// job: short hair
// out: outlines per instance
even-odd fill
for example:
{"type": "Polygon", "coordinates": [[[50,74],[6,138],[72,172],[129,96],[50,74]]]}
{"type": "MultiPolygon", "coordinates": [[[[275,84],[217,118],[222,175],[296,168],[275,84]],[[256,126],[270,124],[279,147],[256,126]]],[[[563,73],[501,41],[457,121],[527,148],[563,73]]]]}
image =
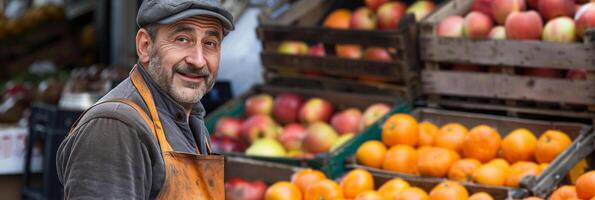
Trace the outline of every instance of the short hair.
{"type": "Polygon", "coordinates": [[[155,42],[157,35],[158,29],[160,25],[155,23],[150,23],[152,24],[148,24],[141,28],[145,29],[148,33],[150,37],[152,42],[155,42]]]}

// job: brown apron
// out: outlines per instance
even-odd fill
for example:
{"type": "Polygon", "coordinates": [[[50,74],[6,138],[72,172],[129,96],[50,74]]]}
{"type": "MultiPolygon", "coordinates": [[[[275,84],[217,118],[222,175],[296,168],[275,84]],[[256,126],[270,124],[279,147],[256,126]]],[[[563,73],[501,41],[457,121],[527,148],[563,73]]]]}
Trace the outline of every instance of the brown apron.
{"type": "MultiPolygon", "coordinates": [[[[114,99],[101,102],[96,105],[108,102],[119,102],[127,104],[137,111],[152,130],[160,146],[165,165],[166,174],[164,183],[158,195],[157,199],[193,199],[224,200],[224,160],[222,156],[216,155],[210,155],[194,154],[174,151],[167,140],[153,100],[152,95],[145,81],[135,67],[132,71],[130,77],[133,84],[141,96],[147,106],[149,111],[149,116],[139,105],[128,99],[114,99]]],[[[210,153],[210,147],[207,142],[207,149],[210,153]]],[[[208,141],[205,137],[204,141],[208,141]]],[[[196,139],[197,143],[200,140],[196,139]]]]}

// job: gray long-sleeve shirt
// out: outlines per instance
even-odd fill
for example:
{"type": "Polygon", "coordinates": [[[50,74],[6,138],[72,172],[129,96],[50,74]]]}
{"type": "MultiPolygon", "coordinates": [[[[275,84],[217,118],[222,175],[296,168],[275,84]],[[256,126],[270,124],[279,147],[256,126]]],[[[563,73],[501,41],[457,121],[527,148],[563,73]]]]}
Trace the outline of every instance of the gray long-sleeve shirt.
{"type": "MultiPolygon", "coordinates": [[[[86,113],[61,144],[57,152],[57,170],[59,178],[69,199],[154,199],[157,195],[165,180],[165,167],[160,148],[155,137],[148,126],[134,109],[125,104],[108,102],[97,106],[86,113]]],[[[185,114],[184,109],[154,83],[140,64],[138,70],[142,75],[152,93],[168,141],[175,151],[197,153],[195,137],[199,139],[198,145],[202,152],[206,152],[206,145],[208,133],[203,121],[205,113],[201,103],[196,103],[188,119],[185,114]]],[[[132,100],[140,106],[148,113],[146,106],[130,80],[126,79],[99,101],[117,98],[124,98],[132,100]]]]}

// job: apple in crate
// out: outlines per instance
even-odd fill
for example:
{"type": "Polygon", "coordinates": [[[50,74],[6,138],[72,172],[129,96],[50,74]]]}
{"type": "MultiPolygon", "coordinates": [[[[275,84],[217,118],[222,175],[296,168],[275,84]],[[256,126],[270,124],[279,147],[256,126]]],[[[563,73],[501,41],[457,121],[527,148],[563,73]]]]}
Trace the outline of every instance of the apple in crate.
{"type": "Polygon", "coordinates": [[[246,143],[250,144],[254,141],[261,138],[276,138],[278,134],[279,130],[278,126],[275,122],[270,116],[266,115],[258,114],[260,115],[255,115],[250,117],[243,122],[241,129],[241,137],[246,143]]]}
{"type": "Polygon", "coordinates": [[[307,124],[312,124],[312,123],[321,121],[324,122],[328,122],[330,118],[333,113],[333,108],[330,102],[324,99],[315,97],[316,98],[310,98],[301,108],[299,112],[299,117],[301,121],[307,124]]]}
{"type": "Polygon", "coordinates": [[[481,12],[492,18],[493,18],[492,7],[492,2],[495,0],[473,0],[473,2],[471,6],[471,11],[476,11],[481,12]]]}
{"type": "Polygon", "coordinates": [[[479,39],[483,38],[487,38],[493,26],[493,23],[490,17],[480,12],[476,11],[472,11],[464,18],[463,27],[463,34],[468,38],[479,39]]]}
{"type": "Polygon", "coordinates": [[[377,13],[378,13],[378,28],[382,30],[386,30],[395,29],[398,27],[399,22],[403,16],[405,16],[407,8],[407,7],[404,3],[398,2],[388,2],[380,6],[377,13]]]}
{"type": "Polygon", "coordinates": [[[335,47],[335,49],[337,57],[343,58],[354,59],[358,59],[362,57],[362,53],[361,46],[357,45],[349,44],[337,44],[335,47]]]}
{"type": "Polygon", "coordinates": [[[325,49],[322,43],[319,43],[310,47],[308,55],[313,56],[320,57],[324,57],[326,55],[325,50],[325,49]]]}
{"type": "Polygon", "coordinates": [[[353,133],[358,133],[362,130],[361,129],[362,114],[360,110],[356,108],[350,108],[343,111],[336,113],[331,119],[331,124],[334,129],[340,134],[353,133]]]}
{"type": "Polygon", "coordinates": [[[211,137],[211,142],[213,151],[218,153],[229,152],[243,152],[246,148],[244,144],[239,139],[231,138],[226,136],[222,136],[214,135],[212,136],[211,137]]]}
{"type": "Polygon", "coordinates": [[[242,120],[238,118],[230,117],[221,117],[217,122],[215,126],[215,134],[237,139],[238,138],[240,138],[240,133],[242,124],[242,120]]]}
{"type": "Polygon", "coordinates": [[[374,123],[389,112],[391,107],[386,104],[382,103],[376,103],[371,105],[363,112],[362,119],[362,128],[364,129],[368,127],[374,123]]]}
{"type": "Polygon", "coordinates": [[[505,26],[506,34],[507,39],[528,40],[537,40],[541,39],[541,35],[543,28],[543,22],[541,18],[537,12],[533,11],[528,11],[524,12],[515,12],[511,14],[506,20],[505,26]]]}
{"type": "Polygon", "coordinates": [[[506,31],[504,27],[505,26],[494,26],[488,35],[488,38],[493,39],[502,39],[500,40],[506,39],[506,31]]]}
{"type": "Polygon", "coordinates": [[[331,151],[331,152],[342,146],[342,145],[346,143],[354,137],[356,135],[353,133],[347,133],[342,135],[334,142],[329,151],[331,151]]]}
{"type": "Polygon", "coordinates": [[[304,55],[308,54],[309,51],[308,46],[306,43],[298,41],[283,41],[278,47],[277,52],[282,54],[295,55],[304,55]]]}
{"type": "Polygon", "coordinates": [[[264,138],[262,139],[258,139],[253,142],[246,150],[245,154],[251,156],[273,157],[285,157],[287,154],[286,150],[283,147],[276,139],[272,138],[264,138]]]}
{"type": "Polygon", "coordinates": [[[436,35],[446,37],[462,37],[463,35],[463,26],[464,18],[460,16],[453,15],[446,18],[439,22],[436,28],[436,35]]]}
{"type": "Polygon", "coordinates": [[[433,11],[437,8],[436,7],[435,5],[432,1],[422,0],[418,0],[407,9],[406,13],[410,13],[414,14],[415,18],[416,21],[420,21],[433,11]]]}
{"type": "Polygon", "coordinates": [[[356,29],[367,30],[372,30],[376,28],[377,24],[377,20],[376,16],[373,11],[365,7],[359,7],[352,15],[350,21],[350,28],[356,29]]]}
{"type": "Polygon", "coordinates": [[[374,11],[375,13],[379,7],[388,1],[389,0],[365,0],[365,3],[366,7],[374,11]]]}
{"type": "Polygon", "coordinates": [[[298,113],[300,109],[304,102],[303,98],[297,94],[291,93],[281,93],[275,98],[274,102],[273,111],[273,115],[276,120],[282,124],[286,124],[296,122],[298,119],[298,113]]]}
{"type": "Polygon", "coordinates": [[[282,133],[279,135],[278,139],[286,150],[291,151],[299,150],[302,149],[302,144],[304,139],[306,135],[306,129],[301,125],[296,123],[292,123],[285,126],[282,133]]]}
{"type": "Polygon", "coordinates": [[[316,154],[319,153],[328,152],[332,146],[337,140],[339,137],[338,135],[332,127],[326,123],[322,122],[317,122],[308,126],[306,130],[306,136],[303,143],[303,149],[310,153],[316,154]]]}
{"type": "Polygon", "coordinates": [[[270,115],[273,109],[273,98],[271,95],[265,94],[260,94],[249,97],[245,102],[245,112],[247,116],[251,116],[259,114],[266,115],[270,115]]]}
{"type": "Polygon", "coordinates": [[[392,59],[389,53],[386,49],[378,47],[367,47],[364,53],[364,59],[368,60],[377,61],[382,61],[387,62],[392,61],[392,59]]]}
{"type": "Polygon", "coordinates": [[[571,69],[570,71],[569,69],[566,75],[567,80],[568,79],[575,80],[585,80],[587,79],[587,75],[588,73],[586,69],[571,69]]]}
{"type": "Polygon", "coordinates": [[[567,43],[576,41],[576,29],[574,20],[568,17],[558,17],[549,21],[545,26],[543,31],[542,40],[550,42],[560,42],[567,43]]]}
{"type": "Polygon", "coordinates": [[[225,184],[225,200],[260,200],[264,199],[267,186],[263,181],[255,181],[251,182],[241,178],[237,177],[231,177],[225,184]]]}
{"type": "Polygon", "coordinates": [[[595,3],[589,3],[584,5],[580,8],[576,14],[574,19],[576,20],[577,32],[578,37],[583,38],[584,35],[587,30],[591,28],[595,28],[595,3]]]}
{"type": "Polygon", "coordinates": [[[548,21],[557,17],[564,16],[570,17],[574,17],[574,16],[576,9],[575,5],[573,0],[539,0],[538,3],[538,10],[542,17],[544,21],[548,21]]]}
{"type": "Polygon", "coordinates": [[[503,24],[506,22],[507,18],[511,13],[516,12],[524,11],[526,6],[525,5],[525,1],[523,0],[494,0],[492,3],[492,13],[495,21],[499,24],[503,24]]]}

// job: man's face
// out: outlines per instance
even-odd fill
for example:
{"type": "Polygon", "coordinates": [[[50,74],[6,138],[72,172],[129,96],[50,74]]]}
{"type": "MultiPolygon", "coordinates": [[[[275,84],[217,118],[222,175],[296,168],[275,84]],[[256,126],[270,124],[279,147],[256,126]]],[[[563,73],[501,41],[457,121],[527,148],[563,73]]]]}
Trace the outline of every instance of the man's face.
{"type": "Polygon", "coordinates": [[[202,16],[189,18],[176,22],[175,24],[159,26],[155,40],[150,51],[150,59],[147,71],[160,87],[164,90],[178,102],[184,106],[188,106],[196,103],[213,87],[219,66],[220,54],[220,46],[223,35],[221,26],[218,20],[211,18],[202,16]]]}

